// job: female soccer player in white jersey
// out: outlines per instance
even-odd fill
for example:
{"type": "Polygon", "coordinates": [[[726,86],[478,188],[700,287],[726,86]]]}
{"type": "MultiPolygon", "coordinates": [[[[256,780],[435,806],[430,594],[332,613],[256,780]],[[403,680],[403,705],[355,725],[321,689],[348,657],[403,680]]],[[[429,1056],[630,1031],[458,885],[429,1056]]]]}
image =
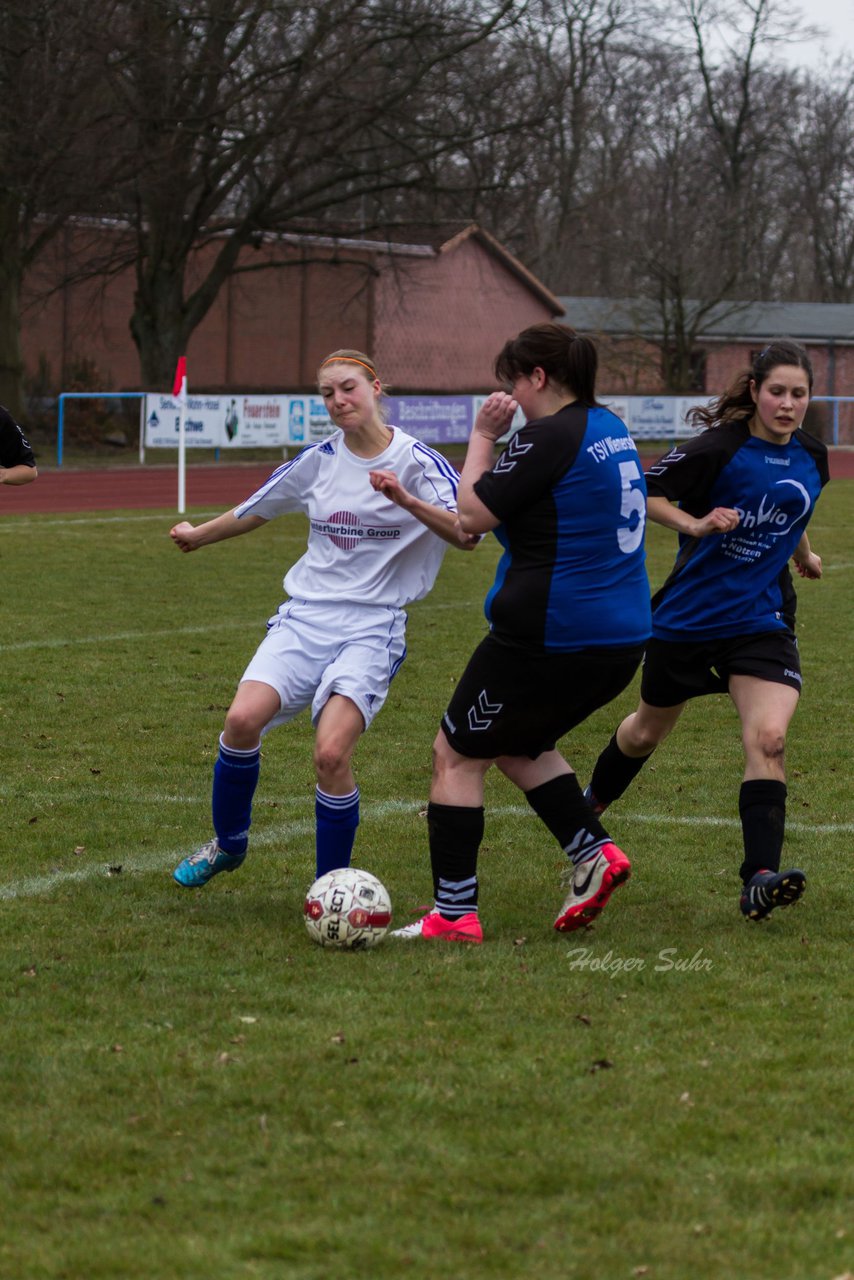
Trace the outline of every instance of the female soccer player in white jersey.
{"type": "Polygon", "coordinates": [[[675,568],[653,600],[653,637],[646,651],[638,709],[622,722],[596,763],[587,795],[598,813],[619,797],[673,728],[691,698],[726,691],[740,716],[745,765],[738,803],[743,837],[741,910],[747,919],[758,920],[801,897],[807,880],[798,868],[780,872],[787,793],[783,754],[788,726],[797,706],[802,679],[794,626],[796,598],[788,565],[790,557],[802,578],[818,579],[822,572],[821,558],[811,550],[806,527],[828,475],[827,448],[801,429],[813,386],[813,371],[805,350],[785,339],[767,346],[724,395],[693,413],[694,424],[708,428],[661,459],[647,473],[649,517],[680,535],[675,568]]]}
{"type": "Polygon", "coordinates": [[[427,819],[436,908],[394,936],[480,943],[477,860],[484,829],[484,777],[494,763],[515,783],[568,856],[569,892],[553,924],[559,932],[573,931],[589,923],[630,873],[630,864],[584,799],[575,774],[556,746],[558,740],[624,689],[636,671],[650,628],[649,588],[644,563],[645,486],[637,450],[622,421],[595,400],[596,349],[592,343],[563,324],[547,323],[530,327],[506,344],[495,361],[496,378],[508,389],[489,396],[476,420],[461,477],[458,509],[462,528],[474,534],[493,530],[505,550],[485,606],[491,632],[474,652],[446,711],[434,745],[434,771],[427,819]],[[495,462],[494,447],[519,405],[527,420],[495,462]]]}
{"type": "Polygon", "coordinates": [[[268,624],[267,634],[243,675],[225,721],[213,774],[213,839],[180,863],[173,876],[182,887],[200,887],[219,872],[238,869],[246,857],[253,796],[258,782],[261,735],[310,707],[315,730],[314,765],[316,776],[316,875],[349,864],[359,818],[359,792],[350,763],[356,744],[385,701],[390,683],[405,656],[405,605],[426,595],[433,585],[448,543],[467,550],[478,541],[460,531],[456,513],[457,471],[439,454],[383,420],[379,403],[383,388],[371,358],[361,352],[341,349],[323,360],[318,373],[318,388],[337,431],[321,443],[310,445],[273,473],[263,486],[235,509],[196,527],[184,520],[170,531],[175,544],[185,552],[259,528],[278,514],[303,511],[309,519],[308,549],[283,578],[288,597],[268,624]]]}

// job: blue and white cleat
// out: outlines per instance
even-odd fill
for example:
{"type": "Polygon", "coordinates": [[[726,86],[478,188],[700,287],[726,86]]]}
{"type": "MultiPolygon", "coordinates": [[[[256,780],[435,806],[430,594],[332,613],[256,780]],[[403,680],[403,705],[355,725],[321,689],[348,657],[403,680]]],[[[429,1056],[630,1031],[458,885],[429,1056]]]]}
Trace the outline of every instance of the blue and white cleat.
{"type": "Polygon", "coordinates": [[[174,880],[183,887],[192,888],[202,887],[214,876],[223,871],[231,872],[239,868],[245,859],[246,853],[231,854],[220,848],[215,837],[197,852],[187,857],[178,865],[173,873],[174,880]]]}

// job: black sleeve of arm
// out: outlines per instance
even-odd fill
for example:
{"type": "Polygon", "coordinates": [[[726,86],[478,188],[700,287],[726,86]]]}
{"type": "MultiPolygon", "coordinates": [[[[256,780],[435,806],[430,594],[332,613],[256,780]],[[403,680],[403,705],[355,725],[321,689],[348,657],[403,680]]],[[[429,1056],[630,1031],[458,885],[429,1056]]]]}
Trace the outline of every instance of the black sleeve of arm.
{"type": "Polygon", "coordinates": [[[721,470],[749,435],[747,427],[737,423],[735,428],[725,427],[709,429],[683,443],[678,444],[649,468],[645,474],[648,497],[662,497],[678,502],[692,511],[702,510],[708,503],[708,494],[721,470]]]}
{"type": "Polygon", "coordinates": [[[829,482],[829,458],[827,446],[817,438],[800,428],[796,433],[796,438],[812,457],[819,475],[822,488],[829,482]]]}
{"type": "Polygon", "coordinates": [[[31,447],[21,429],[6,409],[0,406],[0,464],[7,469],[17,465],[36,466],[36,461],[31,447]]]}
{"type": "Polygon", "coordinates": [[[473,485],[475,494],[498,519],[503,521],[534,504],[553,487],[557,479],[567,471],[576,458],[583,434],[586,411],[571,413],[576,407],[572,406],[559,414],[527,424],[513,436],[491,470],[483,474],[473,485]]]}

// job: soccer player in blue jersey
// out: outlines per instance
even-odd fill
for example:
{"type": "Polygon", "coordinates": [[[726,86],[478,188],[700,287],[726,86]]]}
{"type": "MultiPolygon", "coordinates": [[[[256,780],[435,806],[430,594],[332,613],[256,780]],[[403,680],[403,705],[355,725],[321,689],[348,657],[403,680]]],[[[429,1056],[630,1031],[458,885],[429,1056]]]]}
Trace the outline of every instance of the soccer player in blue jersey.
{"type": "Polygon", "coordinates": [[[653,636],[646,650],[638,709],[622,722],[596,763],[587,794],[598,813],[618,798],[674,727],[690,698],[727,691],[740,717],[745,766],[739,801],[743,838],[741,910],[749,920],[763,920],[774,908],[795,902],[805,890],[805,874],[798,869],[780,870],[787,794],[784,755],[787,729],[798,702],[802,679],[794,626],[796,599],[788,562],[806,579],[821,578],[821,558],[811,550],[806,527],[828,475],[827,449],[801,428],[813,387],[813,371],[805,350],[784,339],[768,345],[726,393],[706,407],[694,410],[694,424],[708,429],[668,453],[647,472],[648,516],[679,534],[679,549],[673,570],[653,600],[653,636]]]}
{"type": "Polygon", "coordinates": [[[594,345],[565,325],[546,323],[530,327],[506,344],[495,361],[495,376],[507,388],[488,397],[476,419],[461,476],[457,507],[462,528],[473,535],[493,531],[505,550],[484,607],[491,629],[470,660],[444,716],[434,744],[434,771],[427,817],[436,909],[394,936],[481,943],[476,859],[484,830],[484,777],[493,763],[516,784],[570,859],[568,893],[553,926],[563,933],[587,925],[630,874],[630,864],[583,797],[576,775],[556,746],[559,739],[626,688],[637,668],[650,630],[649,588],[644,564],[645,486],[637,450],[622,421],[595,400],[597,357],[594,345]],[[518,405],[528,420],[495,461],[495,442],[506,432],[518,405]]]}
{"type": "Polygon", "coordinates": [[[385,421],[379,408],[383,385],[369,356],[355,350],[340,350],[325,359],[318,372],[318,387],[336,431],[325,441],[309,446],[273,473],[260,489],[236,508],[196,527],[184,520],[171,529],[171,538],[184,553],[261,527],[280,513],[303,512],[310,522],[307,551],[284,575],[287,599],[267,624],[267,634],[243,674],[225,721],[213,774],[212,810],[214,837],[178,865],[173,876],[182,887],[199,888],[220,872],[236,870],[246,858],[253,796],[259,779],[261,737],[309,707],[315,729],[316,876],[349,864],[359,819],[359,790],[350,764],[357,743],[385,702],[391,680],[406,656],[404,605],[428,594],[449,544],[468,550],[478,541],[461,532],[456,515],[457,473],[444,457],[385,421]]]}

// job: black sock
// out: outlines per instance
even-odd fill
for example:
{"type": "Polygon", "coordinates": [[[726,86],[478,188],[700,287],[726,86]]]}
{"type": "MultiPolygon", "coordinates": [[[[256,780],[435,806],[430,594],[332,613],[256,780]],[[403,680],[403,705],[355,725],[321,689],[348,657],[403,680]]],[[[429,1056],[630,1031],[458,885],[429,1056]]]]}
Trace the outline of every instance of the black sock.
{"type": "Polygon", "coordinates": [[[615,733],[599,757],[594,768],[590,784],[591,802],[606,806],[611,804],[623,794],[653,753],[651,752],[644,756],[634,757],[627,756],[620,750],[615,733]]]}
{"type": "Polygon", "coordinates": [[[741,879],[745,883],[760,870],[769,870],[775,872],[779,870],[784,837],[787,788],[785,783],[773,780],[751,780],[742,783],[739,796],[739,812],[741,820],[745,857],[740,869],[741,879]]]}
{"type": "Polygon", "coordinates": [[[524,793],[527,801],[573,861],[577,862],[589,857],[611,839],[607,832],[584,798],[576,774],[563,774],[524,793]]]}
{"type": "Polygon", "coordinates": [[[427,811],[428,833],[436,906],[442,916],[451,920],[478,909],[477,857],[484,830],[484,807],[469,807],[445,805],[429,802],[427,811]]]}

